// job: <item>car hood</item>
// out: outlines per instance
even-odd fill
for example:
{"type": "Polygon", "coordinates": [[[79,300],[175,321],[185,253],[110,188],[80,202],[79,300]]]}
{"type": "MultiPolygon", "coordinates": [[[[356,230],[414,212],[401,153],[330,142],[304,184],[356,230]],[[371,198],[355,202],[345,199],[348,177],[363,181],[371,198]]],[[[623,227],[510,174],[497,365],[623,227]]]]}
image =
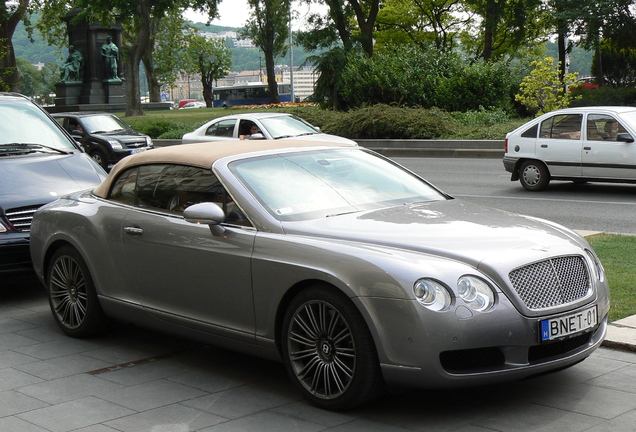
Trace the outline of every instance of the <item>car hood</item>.
{"type": "Polygon", "coordinates": [[[457,260],[476,268],[483,266],[494,268],[504,267],[508,269],[552,256],[579,253],[586,243],[579,235],[565,228],[547,221],[488,208],[457,200],[448,200],[406,205],[371,211],[348,214],[316,220],[296,222],[282,222],[286,234],[311,236],[358,243],[366,246],[373,245],[415,251],[457,260]]]}
{"type": "Polygon", "coordinates": [[[303,135],[286,138],[283,139],[288,139],[306,141],[314,141],[336,143],[347,143],[353,146],[358,145],[355,141],[342,137],[334,135],[322,133],[316,133],[318,134],[303,135]]]}
{"type": "Polygon", "coordinates": [[[139,132],[133,130],[129,130],[124,133],[120,132],[106,133],[94,134],[93,136],[99,137],[106,140],[113,139],[126,143],[130,142],[134,142],[145,141],[146,135],[139,132]]]}
{"type": "Polygon", "coordinates": [[[75,154],[63,155],[36,154],[21,157],[0,159],[0,184],[2,188],[0,205],[4,209],[44,204],[52,201],[68,193],[93,187],[102,182],[107,174],[83,153],[73,153],[75,154]]]}

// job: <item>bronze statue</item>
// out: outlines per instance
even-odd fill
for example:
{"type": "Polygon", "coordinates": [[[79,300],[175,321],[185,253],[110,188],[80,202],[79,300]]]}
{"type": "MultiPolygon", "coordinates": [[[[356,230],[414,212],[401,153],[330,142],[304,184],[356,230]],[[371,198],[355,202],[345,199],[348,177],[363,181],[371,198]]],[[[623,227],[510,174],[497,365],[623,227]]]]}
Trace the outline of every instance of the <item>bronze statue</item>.
{"type": "Polygon", "coordinates": [[[61,74],[61,81],[67,83],[82,82],[83,74],[83,57],[81,53],[75,49],[73,45],[69,45],[69,53],[67,58],[60,68],[61,74]]]}
{"type": "Polygon", "coordinates": [[[107,41],[101,48],[101,53],[104,58],[105,66],[105,76],[106,80],[113,81],[120,81],[118,74],[118,66],[117,62],[119,57],[119,50],[117,46],[112,42],[112,37],[107,35],[107,41]]]}

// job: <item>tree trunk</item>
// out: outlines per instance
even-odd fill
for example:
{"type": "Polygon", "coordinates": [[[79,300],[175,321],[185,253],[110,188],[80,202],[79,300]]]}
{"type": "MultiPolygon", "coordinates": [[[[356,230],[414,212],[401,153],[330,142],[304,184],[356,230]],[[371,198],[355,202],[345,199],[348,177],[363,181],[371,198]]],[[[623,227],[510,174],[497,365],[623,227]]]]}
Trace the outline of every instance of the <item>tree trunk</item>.
{"type": "Polygon", "coordinates": [[[486,4],[486,8],[484,20],[484,46],[483,53],[482,57],[484,61],[489,61],[492,56],[493,52],[493,46],[494,32],[496,24],[496,15],[495,11],[496,7],[495,0],[487,0],[486,4]]]}
{"type": "Polygon", "coordinates": [[[149,102],[161,102],[161,85],[158,80],[152,56],[152,52],[155,51],[149,49],[143,54],[142,59],[144,66],[146,74],[149,93],[149,102]]]}
{"type": "Polygon", "coordinates": [[[369,57],[373,56],[374,45],[373,32],[379,9],[380,0],[373,0],[367,17],[358,0],[349,0],[349,1],[353,8],[356,15],[357,22],[362,36],[361,41],[362,48],[369,57]]]}
{"type": "Polygon", "coordinates": [[[20,0],[16,8],[10,14],[5,3],[0,11],[0,90],[6,90],[16,92],[21,92],[21,87],[20,76],[17,65],[12,39],[17,26],[22,19],[31,0],[20,0]]]}
{"type": "Polygon", "coordinates": [[[137,29],[137,36],[134,44],[126,49],[126,60],[127,66],[125,73],[128,94],[126,108],[126,116],[143,116],[144,114],[141,104],[140,93],[140,89],[139,66],[144,53],[148,51],[151,33],[151,15],[153,0],[139,0],[137,9],[139,20],[139,25],[137,29]]]}
{"type": "Polygon", "coordinates": [[[154,16],[151,20],[150,34],[149,38],[148,47],[142,54],[142,61],[145,69],[149,94],[149,102],[161,102],[161,86],[158,80],[153,59],[153,53],[155,52],[156,36],[160,20],[154,16]]]}
{"type": "Polygon", "coordinates": [[[266,66],[266,71],[268,83],[268,87],[270,96],[270,103],[275,104],[280,103],[280,97],[278,91],[278,86],[276,81],[275,68],[274,58],[272,50],[269,49],[264,51],[266,66]]]}

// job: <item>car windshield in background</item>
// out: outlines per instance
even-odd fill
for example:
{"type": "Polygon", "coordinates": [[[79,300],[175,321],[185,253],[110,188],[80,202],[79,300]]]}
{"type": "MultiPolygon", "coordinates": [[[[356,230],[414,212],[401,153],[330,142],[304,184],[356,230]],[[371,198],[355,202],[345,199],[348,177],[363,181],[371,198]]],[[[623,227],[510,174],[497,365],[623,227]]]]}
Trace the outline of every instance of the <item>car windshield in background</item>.
{"type": "Polygon", "coordinates": [[[18,146],[27,146],[34,150],[39,146],[46,151],[54,150],[65,152],[77,150],[72,143],[54,123],[39,109],[31,103],[9,101],[0,103],[0,118],[4,120],[0,122],[0,150],[10,148],[14,149],[18,146]]]}
{"type": "Polygon", "coordinates": [[[271,135],[273,139],[277,139],[305,135],[309,135],[319,133],[316,129],[299,118],[294,116],[278,116],[276,117],[264,118],[260,120],[264,127],[271,135]]]}
{"type": "Polygon", "coordinates": [[[621,112],[618,116],[633,128],[635,128],[636,130],[636,110],[632,111],[630,111],[622,113],[621,112]]]}
{"type": "Polygon", "coordinates": [[[106,115],[101,116],[97,115],[95,116],[87,116],[82,118],[83,123],[89,133],[107,133],[131,129],[128,125],[114,116],[106,115]]]}
{"type": "Polygon", "coordinates": [[[387,161],[364,151],[325,150],[321,151],[283,154],[247,159],[234,162],[229,165],[230,170],[235,174],[269,212],[280,221],[305,220],[417,202],[443,200],[448,198],[419,178],[387,161]]]}

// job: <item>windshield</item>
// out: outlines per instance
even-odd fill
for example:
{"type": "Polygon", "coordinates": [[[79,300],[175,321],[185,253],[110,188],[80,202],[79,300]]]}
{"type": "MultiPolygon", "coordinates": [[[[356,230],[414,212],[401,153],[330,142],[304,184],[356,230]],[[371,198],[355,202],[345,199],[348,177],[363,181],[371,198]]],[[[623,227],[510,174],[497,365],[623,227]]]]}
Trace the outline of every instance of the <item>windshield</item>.
{"type": "Polygon", "coordinates": [[[632,130],[636,130],[636,111],[630,111],[619,114],[619,117],[625,121],[632,129],[632,130]]]}
{"type": "Polygon", "coordinates": [[[0,117],[2,120],[0,123],[0,146],[20,144],[28,144],[39,145],[54,149],[61,150],[65,152],[79,150],[73,144],[56,125],[53,121],[34,104],[23,100],[8,100],[4,101],[0,101],[0,117]]]}
{"type": "Polygon", "coordinates": [[[81,120],[86,130],[90,133],[106,133],[130,129],[130,127],[116,116],[110,115],[96,115],[94,116],[90,116],[82,117],[81,120]]]}
{"type": "Polygon", "coordinates": [[[443,200],[447,197],[419,178],[391,162],[359,149],[337,149],[309,152],[291,153],[247,159],[234,162],[229,165],[230,170],[236,175],[266,209],[279,220],[305,220],[365,210],[369,210],[422,201],[443,200]]]}
{"type": "Polygon", "coordinates": [[[320,132],[303,120],[295,116],[281,116],[279,117],[274,117],[261,119],[261,123],[274,139],[286,137],[292,137],[302,135],[315,134],[320,132]]]}

